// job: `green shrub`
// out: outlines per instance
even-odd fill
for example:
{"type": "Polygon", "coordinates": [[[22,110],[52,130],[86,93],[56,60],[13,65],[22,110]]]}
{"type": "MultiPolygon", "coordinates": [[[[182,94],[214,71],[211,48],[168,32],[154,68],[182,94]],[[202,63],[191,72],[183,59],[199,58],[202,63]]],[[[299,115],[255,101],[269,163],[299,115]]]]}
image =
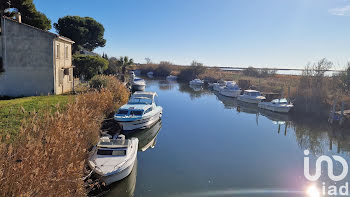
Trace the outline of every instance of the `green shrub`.
{"type": "Polygon", "coordinates": [[[90,79],[94,76],[98,74],[102,74],[104,71],[108,69],[108,60],[105,59],[99,56],[79,55],[74,55],[73,58],[73,64],[75,67],[74,71],[74,75],[77,77],[84,77],[85,81],[90,79]]]}
{"type": "Polygon", "coordinates": [[[187,68],[182,69],[179,74],[179,78],[186,81],[189,81],[199,77],[199,75],[203,74],[207,69],[208,68],[204,67],[202,63],[199,63],[195,61],[193,61],[191,65],[187,68]]]}

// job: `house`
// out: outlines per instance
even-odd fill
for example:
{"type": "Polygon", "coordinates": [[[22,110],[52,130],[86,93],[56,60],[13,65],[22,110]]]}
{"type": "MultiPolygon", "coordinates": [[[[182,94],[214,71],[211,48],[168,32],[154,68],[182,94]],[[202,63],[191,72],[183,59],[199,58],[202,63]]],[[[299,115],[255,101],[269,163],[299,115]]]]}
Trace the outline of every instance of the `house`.
{"type": "Polygon", "coordinates": [[[72,47],[73,41],[69,39],[47,31],[45,31],[29,25],[21,23],[21,15],[18,13],[14,19],[3,16],[1,18],[0,41],[0,68],[2,64],[4,72],[0,73],[0,96],[11,96],[11,97],[56,94],[60,94],[72,91],[74,86],[72,59],[72,47]]]}

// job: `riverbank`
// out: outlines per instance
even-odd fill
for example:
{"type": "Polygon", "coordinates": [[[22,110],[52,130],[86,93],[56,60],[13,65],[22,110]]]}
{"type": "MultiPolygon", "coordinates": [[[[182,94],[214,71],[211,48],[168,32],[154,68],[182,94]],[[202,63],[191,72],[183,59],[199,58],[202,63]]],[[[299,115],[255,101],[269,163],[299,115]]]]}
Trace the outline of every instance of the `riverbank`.
{"type": "Polygon", "coordinates": [[[68,100],[63,109],[52,112],[53,108],[49,106],[38,109],[34,106],[35,112],[23,117],[22,123],[17,134],[14,141],[9,141],[12,135],[2,133],[2,141],[0,149],[0,163],[1,161],[0,174],[1,179],[0,186],[0,196],[50,196],[58,193],[64,196],[86,196],[86,186],[83,180],[85,162],[88,155],[88,151],[97,141],[99,137],[101,125],[105,118],[115,111],[118,107],[127,102],[129,95],[129,91],[115,78],[111,76],[102,76],[109,82],[103,88],[91,89],[89,91],[74,96],[74,99],[68,100]]]}

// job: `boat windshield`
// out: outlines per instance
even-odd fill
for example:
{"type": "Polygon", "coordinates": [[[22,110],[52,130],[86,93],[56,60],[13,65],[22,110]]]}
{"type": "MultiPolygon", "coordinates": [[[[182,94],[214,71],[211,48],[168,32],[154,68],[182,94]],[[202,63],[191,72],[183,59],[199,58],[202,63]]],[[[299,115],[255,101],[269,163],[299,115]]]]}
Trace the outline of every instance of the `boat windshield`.
{"type": "Polygon", "coordinates": [[[252,96],[260,96],[260,92],[246,92],[247,95],[252,96]]]}
{"type": "Polygon", "coordinates": [[[125,156],[126,154],[126,150],[124,149],[98,149],[97,151],[97,155],[106,155],[121,156],[125,156]]]}
{"type": "Polygon", "coordinates": [[[141,116],[143,113],[143,111],[139,110],[133,110],[135,111],[130,111],[130,115],[139,116],[141,116]]]}
{"type": "Polygon", "coordinates": [[[120,115],[127,115],[128,114],[128,110],[119,110],[117,114],[120,115]]]}
{"type": "Polygon", "coordinates": [[[287,99],[276,99],[272,100],[272,103],[287,104],[288,103],[287,99]]]}
{"type": "Polygon", "coordinates": [[[137,97],[135,98],[131,98],[128,103],[129,104],[152,104],[152,99],[148,98],[143,98],[145,97],[141,98],[137,98],[137,97]]]}

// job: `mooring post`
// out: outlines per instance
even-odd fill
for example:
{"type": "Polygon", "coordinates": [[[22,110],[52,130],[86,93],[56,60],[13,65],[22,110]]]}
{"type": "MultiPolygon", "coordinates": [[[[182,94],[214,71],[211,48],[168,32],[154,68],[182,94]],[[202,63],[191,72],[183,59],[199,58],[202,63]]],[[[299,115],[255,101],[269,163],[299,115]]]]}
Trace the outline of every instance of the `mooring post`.
{"type": "Polygon", "coordinates": [[[337,101],[337,99],[334,99],[333,106],[330,116],[328,122],[329,120],[329,123],[333,124],[334,117],[337,101]]]}
{"type": "Polygon", "coordinates": [[[290,103],[290,86],[288,86],[288,98],[287,96],[288,99],[288,103],[290,103]]]}
{"type": "Polygon", "coordinates": [[[341,110],[341,114],[339,120],[339,125],[342,125],[345,117],[344,116],[344,101],[342,101],[341,110]]]}

